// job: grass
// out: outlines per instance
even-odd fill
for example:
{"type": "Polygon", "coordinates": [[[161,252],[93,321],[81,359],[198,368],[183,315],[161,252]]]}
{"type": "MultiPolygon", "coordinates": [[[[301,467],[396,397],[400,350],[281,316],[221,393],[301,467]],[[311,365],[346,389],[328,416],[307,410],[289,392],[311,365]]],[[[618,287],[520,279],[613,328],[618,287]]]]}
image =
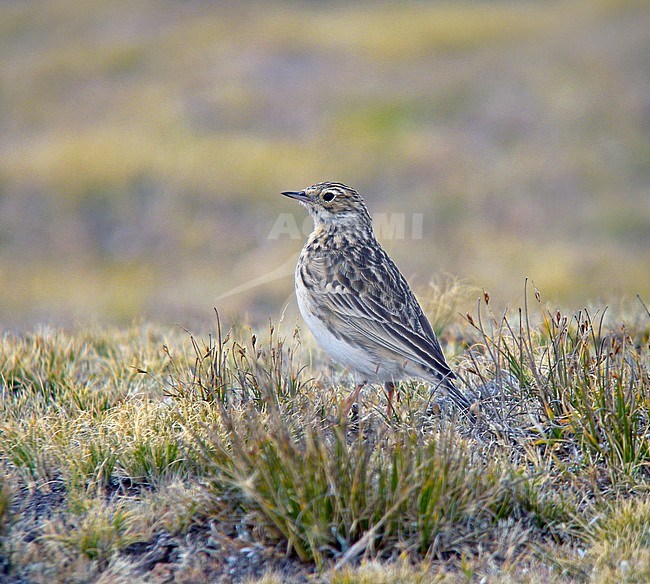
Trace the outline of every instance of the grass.
{"type": "MultiPolygon", "coordinates": [[[[650,317],[641,301],[622,321],[596,309],[569,314],[547,308],[533,289],[520,311],[495,314],[488,293],[460,324],[432,300],[427,306],[468,392],[481,398],[479,422],[458,418],[449,405],[416,382],[403,383],[395,414],[387,417],[383,392],[369,388],[349,420],[340,418],[347,379],[335,370],[329,376],[298,330],[232,328],[202,339],[180,331],[161,331],[146,326],[75,333],[44,329],[20,336],[4,335],[0,355],[2,410],[0,430],[0,568],[5,576],[31,581],[162,581],[171,574],[179,581],[208,580],[231,574],[238,581],[298,581],[310,573],[316,581],[347,582],[566,581],[631,582],[647,580],[649,563],[650,405],[649,353],[650,317]]],[[[453,282],[438,286],[438,297],[461,306],[469,291],[453,282]]]]}

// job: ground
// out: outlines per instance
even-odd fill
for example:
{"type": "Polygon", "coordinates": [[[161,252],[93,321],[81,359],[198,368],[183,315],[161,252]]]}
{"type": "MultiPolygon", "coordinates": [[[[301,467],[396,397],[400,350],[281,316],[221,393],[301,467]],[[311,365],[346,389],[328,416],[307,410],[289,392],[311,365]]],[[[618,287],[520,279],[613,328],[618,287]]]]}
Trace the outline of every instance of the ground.
{"type": "Polygon", "coordinates": [[[444,348],[467,393],[478,402],[479,419],[471,422],[417,381],[402,384],[395,413],[387,416],[385,397],[379,388],[367,388],[348,420],[340,416],[349,387],[346,373],[330,365],[297,329],[233,329],[202,338],[149,326],[69,332],[53,329],[3,337],[0,361],[2,399],[0,509],[0,569],[6,582],[430,582],[645,581],[650,573],[649,426],[648,344],[650,317],[640,302],[636,313],[603,318],[597,310],[570,315],[549,309],[531,293],[526,311],[509,320],[493,315],[486,294],[479,309],[460,324],[436,323],[444,348]]]}

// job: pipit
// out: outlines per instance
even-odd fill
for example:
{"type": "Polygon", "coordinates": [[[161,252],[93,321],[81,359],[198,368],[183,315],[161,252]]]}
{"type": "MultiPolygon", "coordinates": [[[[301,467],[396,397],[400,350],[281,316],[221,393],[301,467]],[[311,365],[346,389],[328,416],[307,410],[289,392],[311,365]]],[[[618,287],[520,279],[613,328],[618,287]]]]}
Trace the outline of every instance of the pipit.
{"type": "Polygon", "coordinates": [[[388,396],[388,414],[392,409],[392,399],[397,383],[401,380],[413,377],[421,378],[432,384],[432,391],[441,388],[460,409],[469,411],[472,403],[453,385],[454,375],[447,363],[431,326],[406,280],[375,238],[370,215],[362,198],[356,190],[338,182],[323,182],[299,191],[287,191],[282,194],[298,201],[306,207],[314,222],[314,228],[301,252],[295,272],[295,286],[298,305],[303,318],[317,341],[332,358],[353,372],[357,384],[347,403],[346,415],[365,383],[383,383],[388,396]]]}

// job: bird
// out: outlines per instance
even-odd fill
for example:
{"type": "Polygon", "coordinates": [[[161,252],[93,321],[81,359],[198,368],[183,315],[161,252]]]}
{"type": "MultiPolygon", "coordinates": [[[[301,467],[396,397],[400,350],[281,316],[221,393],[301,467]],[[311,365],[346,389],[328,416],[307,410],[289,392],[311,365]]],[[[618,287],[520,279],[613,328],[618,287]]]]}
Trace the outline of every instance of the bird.
{"type": "Polygon", "coordinates": [[[473,405],[454,383],[456,377],[447,363],[435,333],[405,278],[378,242],[373,231],[372,220],[362,196],[354,189],[339,182],[320,182],[299,191],[285,191],[280,194],[302,203],[313,220],[314,227],[300,254],[295,271],[295,292],[300,313],[318,343],[330,357],[353,373],[356,385],[344,408],[346,415],[365,384],[383,384],[388,399],[387,415],[393,411],[392,398],[400,381],[411,378],[420,378],[432,384],[432,392],[440,388],[460,410],[473,418],[473,405]]]}

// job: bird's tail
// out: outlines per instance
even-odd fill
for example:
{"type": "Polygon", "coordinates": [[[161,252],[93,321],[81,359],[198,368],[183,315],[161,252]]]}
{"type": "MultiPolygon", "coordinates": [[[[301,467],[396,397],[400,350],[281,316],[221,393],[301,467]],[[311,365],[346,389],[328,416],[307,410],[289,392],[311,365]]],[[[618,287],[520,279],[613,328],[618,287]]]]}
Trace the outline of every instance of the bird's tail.
{"type": "Polygon", "coordinates": [[[475,420],[474,408],[475,406],[470,401],[454,384],[450,376],[448,376],[443,379],[441,384],[449,397],[452,401],[463,413],[468,415],[471,420],[475,420]]]}

